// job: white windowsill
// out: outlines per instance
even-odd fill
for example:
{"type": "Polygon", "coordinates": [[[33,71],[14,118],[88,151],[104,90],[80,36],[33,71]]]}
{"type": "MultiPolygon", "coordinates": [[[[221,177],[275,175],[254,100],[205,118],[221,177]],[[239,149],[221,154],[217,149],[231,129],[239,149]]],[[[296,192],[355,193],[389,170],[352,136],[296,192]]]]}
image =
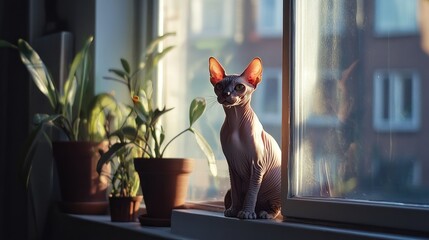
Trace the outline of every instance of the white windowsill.
{"type": "Polygon", "coordinates": [[[61,214],[61,217],[52,225],[58,225],[57,228],[51,236],[55,239],[60,236],[63,239],[87,239],[93,235],[97,239],[161,239],[225,239],[297,239],[419,239],[401,235],[362,231],[350,229],[291,222],[284,222],[277,220],[242,220],[224,217],[222,213],[199,210],[174,210],[172,217],[172,224],[171,228],[165,227],[142,227],[139,222],[127,223],[115,223],[110,221],[110,216],[79,215],[61,214]]]}

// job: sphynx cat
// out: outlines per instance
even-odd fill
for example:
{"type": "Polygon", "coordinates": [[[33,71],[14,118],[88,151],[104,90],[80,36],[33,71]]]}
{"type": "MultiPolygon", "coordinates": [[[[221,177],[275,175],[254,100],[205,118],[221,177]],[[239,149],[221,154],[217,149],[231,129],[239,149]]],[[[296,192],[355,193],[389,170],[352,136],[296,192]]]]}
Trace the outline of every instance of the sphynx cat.
{"type": "Polygon", "coordinates": [[[281,150],[274,138],[264,130],[262,125],[250,104],[252,94],[262,79],[262,62],[260,58],[254,58],[241,75],[226,75],[223,66],[213,57],[209,57],[209,63],[210,81],[214,87],[214,91],[217,96],[217,101],[223,106],[226,117],[220,132],[221,145],[228,164],[231,184],[231,188],[225,199],[226,209],[224,213],[226,217],[236,217],[242,219],[254,219],[258,218],[267,219],[275,218],[280,212],[281,150]]]}

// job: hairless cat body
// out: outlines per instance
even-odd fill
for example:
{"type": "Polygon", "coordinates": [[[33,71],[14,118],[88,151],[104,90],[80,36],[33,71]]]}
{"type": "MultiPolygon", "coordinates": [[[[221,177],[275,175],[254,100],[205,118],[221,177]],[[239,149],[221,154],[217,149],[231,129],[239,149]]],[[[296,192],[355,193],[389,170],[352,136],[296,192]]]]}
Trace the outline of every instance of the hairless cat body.
{"type": "Polygon", "coordinates": [[[226,75],[223,67],[215,58],[209,57],[209,63],[210,81],[214,87],[218,102],[223,105],[226,116],[220,134],[222,148],[228,164],[231,184],[230,194],[231,198],[231,204],[226,206],[225,217],[237,217],[243,219],[274,218],[280,213],[280,188],[281,166],[281,151],[275,139],[264,130],[262,125],[250,105],[251,96],[262,79],[262,61],[258,58],[253,59],[241,75],[226,75]]]}

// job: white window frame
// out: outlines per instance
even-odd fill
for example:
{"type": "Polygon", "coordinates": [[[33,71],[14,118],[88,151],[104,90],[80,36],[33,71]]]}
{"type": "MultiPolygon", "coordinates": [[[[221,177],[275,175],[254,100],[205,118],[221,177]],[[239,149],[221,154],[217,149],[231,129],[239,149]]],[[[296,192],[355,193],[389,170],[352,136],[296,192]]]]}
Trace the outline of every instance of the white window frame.
{"type": "Polygon", "coordinates": [[[292,196],[289,191],[294,184],[288,180],[292,179],[289,169],[293,169],[294,162],[293,159],[295,157],[292,151],[294,144],[293,128],[295,127],[294,118],[294,112],[292,94],[291,94],[295,84],[293,80],[295,75],[294,68],[294,54],[293,50],[295,45],[293,34],[295,33],[295,25],[296,23],[293,0],[289,0],[285,2],[284,11],[284,24],[285,28],[283,42],[284,42],[283,59],[283,113],[282,124],[283,128],[282,149],[282,215],[288,219],[306,219],[311,221],[331,222],[343,224],[389,228],[405,231],[417,231],[427,233],[429,228],[429,208],[418,205],[409,205],[368,201],[310,197],[302,197],[292,196]]]}
{"type": "Polygon", "coordinates": [[[374,74],[374,91],[373,95],[374,99],[373,116],[373,125],[375,130],[381,132],[388,132],[392,131],[403,132],[414,132],[420,130],[420,78],[418,72],[414,70],[391,70],[377,70],[374,74]],[[411,102],[412,108],[411,117],[408,119],[403,118],[398,109],[401,109],[404,101],[402,92],[403,83],[405,76],[410,77],[412,82],[412,97],[411,102]],[[389,81],[389,95],[388,103],[384,103],[384,97],[386,93],[384,92],[383,83],[385,80],[389,81]],[[384,120],[383,114],[384,104],[388,104],[389,118],[384,120]]]}
{"type": "Polygon", "coordinates": [[[257,32],[260,36],[265,37],[276,37],[281,36],[283,28],[281,20],[280,21],[282,14],[282,7],[283,1],[281,0],[272,0],[275,1],[276,7],[275,12],[272,13],[272,18],[274,21],[274,25],[270,26],[264,26],[262,21],[263,17],[263,14],[267,12],[265,11],[264,10],[264,3],[268,3],[264,0],[258,0],[259,7],[256,9],[258,9],[257,14],[257,27],[256,25],[257,32]]]}

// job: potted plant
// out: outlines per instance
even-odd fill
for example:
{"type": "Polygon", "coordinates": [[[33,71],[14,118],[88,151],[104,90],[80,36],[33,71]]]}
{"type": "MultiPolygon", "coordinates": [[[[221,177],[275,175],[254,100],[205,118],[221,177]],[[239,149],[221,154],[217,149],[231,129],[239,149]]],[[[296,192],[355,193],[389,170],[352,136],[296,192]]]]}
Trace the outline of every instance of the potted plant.
{"type": "Polygon", "coordinates": [[[132,148],[124,148],[117,152],[117,157],[110,160],[113,171],[113,176],[111,180],[111,189],[109,197],[109,201],[111,221],[124,222],[136,221],[140,205],[142,201],[142,195],[137,195],[140,185],[139,174],[135,171],[132,159],[132,148]]]}
{"type": "Polygon", "coordinates": [[[174,47],[170,46],[159,52],[155,48],[159,42],[173,34],[167,34],[157,38],[148,46],[144,60],[136,71],[131,71],[127,60],[121,58],[122,69],[109,69],[116,76],[107,78],[126,84],[130,92],[130,97],[132,101],[128,116],[133,120],[131,124],[126,124],[111,135],[118,136],[119,141],[113,145],[102,157],[100,164],[106,163],[124,149],[131,146],[137,150],[139,156],[134,158],[134,166],[139,175],[147,214],[139,217],[140,222],[144,225],[166,226],[170,224],[171,213],[173,208],[179,208],[184,206],[188,184],[189,175],[193,167],[193,160],[182,158],[165,158],[164,153],[173,141],[188,131],[194,135],[199,146],[206,156],[213,176],[217,174],[215,159],[210,146],[201,134],[192,126],[203,113],[206,106],[205,98],[196,98],[191,102],[189,112],[189,126],[179,133],[169,141],[165,141],[165,131],[160,122],[160,117],[173,109],[157,108],[152,98],[153,86],[152,88],[151,74],[160,59],[174,47]]]}
{"type": "Polygon", "coordinates": [[[0,41],[0,46],[12,48],[18,50],[22,62],[27,68],[33,81],[38,88],[47,98],[53,110],[53,114],[35,114],[34,119],[35,127],[30,134],[25,145],[26,150],[22,165],[24,178],[28,187],[34,155],[41,138],[45,138],[52,146],[53,154],[57,168],[62,200],[62,207],[66,212],[77,213],[104,213],[107,209],[107,197],[106,193],[107,183],[105,175],[109,175],[109,165],[105,166],[103,175],[99,177],[96,171],[96,166],[99,156],[99,151],[107,151],[107,143],[105,139],[105,132],[106,117],[114,114],[116,106],[116,100],[109,94],[100,94],[93,97],[88,90],[90,79],[90,66],[89,51],[94,37],[89,37],[82,48],[73,59],[63,91],[59,91],[53,83],[52,78],[47,68],[38,54],[25,40],[19,39],[16,46],[6,41],[0,41]],[[49,135],[50,129],[59,129],[59,135],[49,135]]]}

